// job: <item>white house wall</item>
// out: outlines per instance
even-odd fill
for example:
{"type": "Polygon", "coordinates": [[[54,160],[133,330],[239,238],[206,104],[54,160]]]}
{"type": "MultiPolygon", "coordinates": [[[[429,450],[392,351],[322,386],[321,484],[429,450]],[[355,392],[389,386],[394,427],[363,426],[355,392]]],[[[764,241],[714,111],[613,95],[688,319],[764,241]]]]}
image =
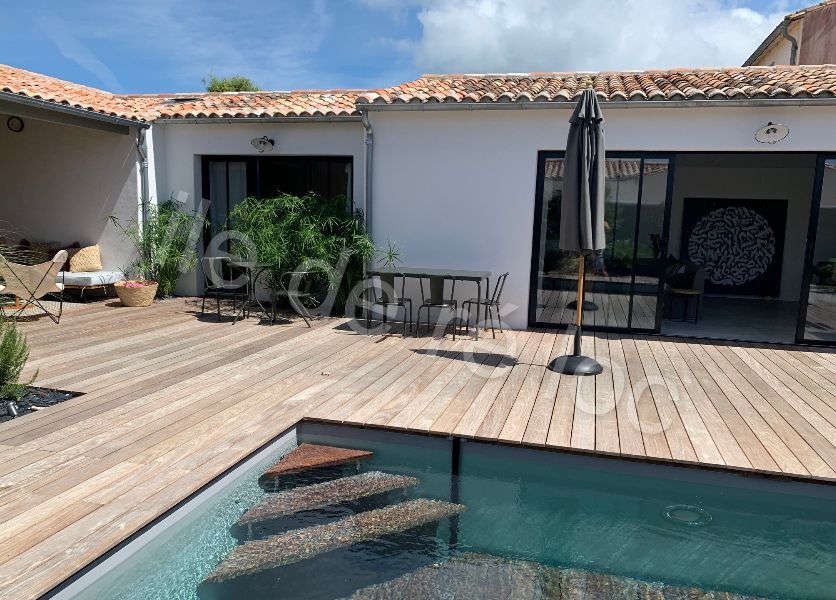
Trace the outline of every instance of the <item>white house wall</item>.
{"type": "MultiPolygon", "coordinates": [[[[112,214],[126,220],[136,217],[138,204],[138,169],[135,130],[126,135],[29,119],[25,119],[25,129],[19,133],[12,133],[5,126],[0,131],[0,219],[3,227],[13,227],[16,235],[34,242],[55,242],[66,246],[77,241],[83,245],[100,244],[104,269],[119,269],[130,265],[133,249],[108,218],[112,214]]],[[[7,116],[1,115],[0,122],[5,123],[7,116]]]]}
{"type": "MultiPolygon", "coordinates": [[[[449,111],[372,111],[371,118],[375,136],[372,229],[378,245],[389,239],[401,246],[404,264],[437,267],[488,269],[497,274],[508,270],[511,274],[503,298],[513,309],[506,318],[513,327],[526,327],[530,272],[537,160],[539,150],[564,150],[570,110],[564,109],[449,111]]],[[[676,151],[827,151],[836,149],[836,107],[803,107],[791,106],[761,107],[615,108],[604,106],[607,149],[612,150],[676,151]],[[755,131],[770,121],[783,123],[791,129],[788,138],[771,147],[754,141],[755,131]]]]}
{"type": "MultiPolygon", "coordinates": [[[[363,128],[361,122],[346,122],[262,123],[208,123],[156,123],[152,128],[154,133],[155,159],[154,167],[157,193],[162,201],[183,191],[188,195],[190,208],[198,208],[201,195],[200,156],[207,155],[259,156],[249,141],[266,135],[275,141],[275,149],[266,156],[351,156],[353,160],[353,194],[355,205],[361,206],[364,192],[363,170],[364,160],[363,128]]],[[[195,294],[202,288],[197,274],[190,274],[182,279],[178,288],[178,293],[195,294]]]]}

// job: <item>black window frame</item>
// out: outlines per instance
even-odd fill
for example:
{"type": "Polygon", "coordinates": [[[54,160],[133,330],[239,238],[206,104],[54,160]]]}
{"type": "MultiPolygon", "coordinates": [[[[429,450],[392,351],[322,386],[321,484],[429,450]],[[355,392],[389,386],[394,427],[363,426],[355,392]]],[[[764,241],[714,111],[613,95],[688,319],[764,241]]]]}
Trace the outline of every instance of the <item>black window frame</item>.
{"type": "MultiPolygon", "coordinates": [[[[644,173],[644,164],[647,159],[668,159],[668,178],[666,184],[666,190],[661,257],[655,320],[653,329],[632,327],[633,315],[633,303],[635,284],[635,274],[643,188],[643,176],[638,184],[637,215],[633,241],[634,245],[629,290],[629,311],[627,328],[597,325],[584,325],[585,330],[614,333],[657,334],[661,331],[662,319],[662,304],[664,297],[664,282],[662,276],[663,262],[668,252],[669,233],[676,162],[676,155],[681,153],[661,151],[607,151],[606,158],[618,159],[637,158],[641,161],[639,172],[644,173]]],[[[549,150],[539,150],[538,156],[535,191],[535,204],[531,255],[527,322],[530,327],[566,330],[571,324],[543,322],[537,320],[537,298],[539,271],[539,256],[544,205],[542,198],[545,186],[545,162],[550,159],[565,159],[565,151],[549,150]]]]}
{"type": "Polygon", "coordinates": [[[339,160],[346,161],[351,168],[348,185],[347,196],[351,205],[352,213],[355,209],[354,196],[354,174],[355,168],[353,155],[318,155],[302,154],[262,156],[221,154],[221,155],[204,154],[200,156],[201,160],[201,190],[202,198],[209,199],[209,162],[245,162],[247,166],[247,197],[263,198],[261,187],[261,180],[260,176],[262,165],[265,161],[286,159],[333,160],[339,160]]]}

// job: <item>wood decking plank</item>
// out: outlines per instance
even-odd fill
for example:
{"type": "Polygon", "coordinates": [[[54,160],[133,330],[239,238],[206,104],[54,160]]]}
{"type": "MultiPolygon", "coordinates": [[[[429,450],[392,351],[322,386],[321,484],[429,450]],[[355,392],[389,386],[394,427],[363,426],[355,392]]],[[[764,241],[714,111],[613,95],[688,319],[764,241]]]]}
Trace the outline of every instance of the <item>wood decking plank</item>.
{"type": "MultiPolygon", "coordinates": [[[[530,413],[529,419],[521,440],[526,444],[545,445],[555,404],[555,399],[561,377],[559,373],[546,368],[543,374],[543,378],[530,413]]],[[[550,355],[547,360],[547,364],[559,356],[565,355],[569,350],[569,344],[572,337],[565,332],[555,332],[555,338],[550,355]]]]}
{"type": "MultiPolygon", "coordinates": [[[[197,319],[195,303],[170,299],[143,310],[123,310],[102,303],[67,312],[59,327],[39,321],[21,324],[33,345],[29,373],[40,367],[42,380],[88,393],[83,396],[0,425],[0,450],[6,459],[0,467],[0,583],[5,593],[22,598],[41,595],[302,418],[393,428],[636,457],[721,465],[836,483],[836,354],[825,350],[761,344],[717,344],[619,334],[586,334],[583,350],[598,357],[607,370],[596,378],[577,379],[546,370],[549,360],[570,350],[570,332],[511,331],[473,343],[472,338],[431,337],[368,336],[351,331],[346,320],[317,320],[309,330],[300,322],[270,328],[247,319],[235,324],[197,319]],[[462,362],[474,348],[479,353],[475,362],[462,362]]],[[[623,296],[591,293],[600,310],[587,312],[588,323],[625,324],[628,307],[623,296]]],[[[574,293],[543,292],[544,316],[558,322],[574,315],[564,307],[574,293]]],[[[634,307],[634,326],[653,317],[652,308],[638,301],[634,307]]]]}

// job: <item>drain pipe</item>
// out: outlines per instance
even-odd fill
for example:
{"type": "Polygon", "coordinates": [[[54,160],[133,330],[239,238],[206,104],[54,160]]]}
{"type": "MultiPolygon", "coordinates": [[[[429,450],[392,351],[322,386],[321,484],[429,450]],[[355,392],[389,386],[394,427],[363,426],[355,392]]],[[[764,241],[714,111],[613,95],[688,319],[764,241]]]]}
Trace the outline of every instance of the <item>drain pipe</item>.
{"type": "Polygon", "coordinates": [[[364,209],[367,235],[373,240],[372,227],[372,201],[373,171],[373,131],[369,117],[369,111],[361,111],[361,113],[364,130],[365,162],[364,201],[364,209]]]}
{"type": "Polygon", "coordinates": [[[149,181],[148,172],[149,168],[148,157],[148,150],[146,138],[147,127],[139,127],[137,131],[137,148],[140,158],[139,166],[140,176],[140,191],[141,213],[141,223],[144,228],[148,218],[149,194],[149,181]]]}
{"type": "Polygon", "coordinates": [[[789,64],[792,65],[797,65],[797,55],[799,46],[798,41],[796,38],[789,34],[788,29],[790,23],[790,19],[786,19],[782,22],[781,31],[782,37],[788,40],[791,44],[789,64]]]}

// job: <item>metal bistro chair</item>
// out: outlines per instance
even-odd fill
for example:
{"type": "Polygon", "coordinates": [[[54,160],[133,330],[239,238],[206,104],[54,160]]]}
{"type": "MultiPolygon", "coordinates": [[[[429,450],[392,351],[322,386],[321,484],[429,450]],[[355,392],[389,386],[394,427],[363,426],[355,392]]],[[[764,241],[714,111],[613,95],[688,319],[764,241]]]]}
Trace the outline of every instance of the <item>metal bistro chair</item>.
{"type": "Polygon", "coordinates": [[[493,316],[493,311],[495,308],[500,332],[503,333],[500,310],[501,306],[501,295],[509,273],[508,272],[498,275],[492,295],[483,299],[472,298],[462,303],[462,317],[464,317],[465,308],[467,305],[466,333],[469,329],[470,321],[470,314],[473,304],[478,304],[477,315],[477,320],[481,306],[484,306],[489,317],[493,336],[495,339],[495,330],[493,316]]]}
{"type": "MultiPolygon", "coordinates": [[[[455,278],[451,279],[452,285],[450,296],[445,299],[444,292],[444,285],[447,278],[443,276],[429,276],[430,295],[428,299],[425,293],[423,279],[419,279],[422,300],[422,304],[418,308],[416,323],[416,337],[418,336],[420,321],[421,309],[427,308],[427,323],[428,333],[430,330],[430,309],[435,308],[441,309],[450,308],[455,316],[458,307],[458,303],[455,299],[455,278]]],[[[456,325],[454,316],[453,331],[453,338],[455,341],[456,331],[456,325]]]]}
{"type": "Polygon", "coordinates": [[[409,330],[412,331],[412,299],[405,296],[405,283],[406,279],[403,275],[389,274],[383,274],[379,276],[380,284],[380,290],[376,286],[372,286],[373,298],[373,306],[380,306],[383,310],[382,320],[385,325],[387,321],[387,309],[392,306],[396,307],[396,317],[398,307],[403,308],[404,312],[404,316],[403,325],[404,329],[403,334],[405,338],[407,334],[407,323],[409,326],[409,330]],[[402,285],[399,296],[395,288],[395,276],[400,276],[402,285]],[[379,290],[380,296],[377,295],[379,290]]]}
{"type": "Polygon", "coordinates": [[[314,317],[304,303],[315,301],[323,294],[323,290],[317,285],[320,273],[312,270],[308,271],[290,271],[281,273],[278,280],[279,289],[271,289],[271,325],[276,321],[277,297],[285,297],[293,310],[302,317],[307,327],[311,328],[311,321],[314,317]]]}
{"type": "Polygon", "coordinates": [[[220,299],[232,299],[235,316],[233,323],[237,322],[239,314],[236,308],[239,298],[244,306],[241,314],[245,319],[250,311],[248,305],[250,297],[250,278],[245,269],[233,268],[230,257],[205,257],[201,259],[205,282],[205,287],[202,299],[201,316],[205,313],[206,298],[215,298],[216,302],[218,321],[221,321],[220,299]],[[239,278],[243,278],[245,282],[241,283],[239,278]]]}

